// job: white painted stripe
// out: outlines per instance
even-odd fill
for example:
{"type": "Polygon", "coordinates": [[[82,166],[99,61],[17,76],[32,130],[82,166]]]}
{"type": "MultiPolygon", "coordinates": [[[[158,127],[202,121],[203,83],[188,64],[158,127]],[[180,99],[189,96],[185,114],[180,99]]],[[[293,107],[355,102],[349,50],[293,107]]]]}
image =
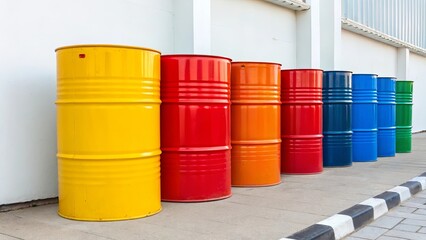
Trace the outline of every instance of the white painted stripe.
{"type": "Polygon", "coordinates": [[[408,187],[402,186],[397,186],[393,188],[388,190],[390,192],[394,192],[399,194],[401,202],[402,202],[410,198],[411,197],[411,193],[408,187]]]}
{"type": "Polygon", "coordinates": [[[332,227],[334,231],[335,237],[335,239],[341,239],[355,230],[352,217],[346,215],[340,214],[336,214],[318,223],[319,224],[326,225],[332,227]]]}
{"type": "Polygon", "coordinates": [[[281,238],[278,240],[294,240],[296,239],[288,238],[281,238]]]}
{"type": "Polygon", "coordinates": [[[374,198],[369,198],[371,199],[367,199],[367,200],[360,203],[361,205],[365,205],[373,207],[374,213],[374,219],[376,219],[388,212],[388,208],[387,207],[386,202],[384,199],[374,198]]]}
{"type": "Polygon", "coordinates": [[[420,177],[416,177],[408,181],[416,181],[420,183],[422,187],[422,190],[425,190],[426,186],[426,177],[422,177],[418,176],[420,177]]]}

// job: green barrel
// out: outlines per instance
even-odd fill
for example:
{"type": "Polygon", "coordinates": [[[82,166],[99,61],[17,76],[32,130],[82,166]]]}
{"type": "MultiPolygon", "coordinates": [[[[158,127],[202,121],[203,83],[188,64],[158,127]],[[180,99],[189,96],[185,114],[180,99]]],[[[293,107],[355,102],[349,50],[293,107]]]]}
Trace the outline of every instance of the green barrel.
{"type": "Polygon", "coordinates": [[[400,81],[396,81],[396,153],[406,153],[411,152],[412,140],[412,113],[413,81],[407,81],[404,80],[400,81]]]}

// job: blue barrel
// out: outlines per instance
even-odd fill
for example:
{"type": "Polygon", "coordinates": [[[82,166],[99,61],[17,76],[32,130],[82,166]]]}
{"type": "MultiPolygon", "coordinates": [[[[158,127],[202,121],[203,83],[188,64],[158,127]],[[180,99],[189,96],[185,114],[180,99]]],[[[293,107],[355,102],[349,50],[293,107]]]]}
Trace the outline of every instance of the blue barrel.
{"type": "Polygon", "coordinates": [[[339,167],[352,165],[352,126],[351,122],[352,108],[352,85],[351,80],[352,76],[352,72],[348,71],[325,71],[323,74],[323,152],[323,163],[324,167],[339,167]]]}
{"type": "Polygon", "coordinates": [[[352,74],[352,92],[353,96],[352,117],[352,128],[353,134],[352,138],[353,154],[353,162],[369,162],[377,160],[377,74],[352,74]]]}
{"type": "Polygon", "coordinates": [[[378,92],[377,90],[378,104],[378,143],[378,157],[390,157],[395,156],[396,148],[396,102],[395,98],[396,84],[396,78],[392,77],[378,77],[377,80],[378,92]]]}

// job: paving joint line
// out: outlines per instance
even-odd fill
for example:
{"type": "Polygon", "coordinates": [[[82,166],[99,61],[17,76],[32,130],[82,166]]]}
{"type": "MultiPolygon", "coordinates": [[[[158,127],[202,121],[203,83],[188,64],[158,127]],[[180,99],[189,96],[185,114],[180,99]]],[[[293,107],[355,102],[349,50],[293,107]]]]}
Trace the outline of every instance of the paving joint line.
{"type": "Polygon", "coordinates": [[[391,209],[399,205],[421,191],[426,189],[426,172],[406,182],[353,206],[319,222],[280,240],[338,240],[345,237],[387,213],[391,209]]]}
{"type": "Polygon", "coordinates": [[[20,240],[25,240],[22,238],[18,237],[4,233],[1,233],[0,231],[0,235],[6,236],[12,238],[20,240]]]}

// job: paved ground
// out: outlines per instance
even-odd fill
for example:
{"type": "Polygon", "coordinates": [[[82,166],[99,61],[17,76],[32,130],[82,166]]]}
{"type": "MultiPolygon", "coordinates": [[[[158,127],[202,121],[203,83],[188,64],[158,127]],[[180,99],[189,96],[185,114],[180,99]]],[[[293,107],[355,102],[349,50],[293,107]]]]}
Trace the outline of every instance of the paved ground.
{"type": "Polygon", "coordinates": [[[387,240],[405,239],[416,240],[426,240],[426,191],[423,192],[419,193],[413,198],[404,202],[399,206],[391,210],[385,215],[354,233],[349,237],[345,240],[364,240],[368,239],[387,240]]]}
{"type": "Polygon", "coordinates": [[[283,176],[283,183],[277,186],[264,188],[234,188],[232,197],[226,200],[204,203],[163,203],[163,211],[157,215],[138,220],[114,222],[83,222],[67,220],[57,216],[55,204],[14,211],[0,214],[0,240],[27,239],[59,240],[74,239],[94,240],[117,239],[175,239],[279,239],[313,224],[332,215],[402,183],[426,171],[426,134],[415,134],[414,139],[414,152],[409,154],[400,154],[393,158],[382,158],[376,163],[356,163],[352,167],[326,169],[323,174],[300,176],[283,176]]]}

